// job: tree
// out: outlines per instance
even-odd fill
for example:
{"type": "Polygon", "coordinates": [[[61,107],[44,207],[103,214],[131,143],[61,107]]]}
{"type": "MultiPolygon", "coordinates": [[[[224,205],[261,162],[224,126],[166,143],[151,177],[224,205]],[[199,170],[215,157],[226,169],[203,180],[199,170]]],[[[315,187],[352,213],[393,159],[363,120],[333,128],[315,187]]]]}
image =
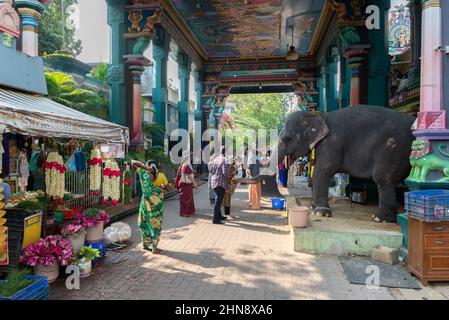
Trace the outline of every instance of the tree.
{"type": "Polygon", "coordinates": [[[45,74],[49,98],[54,101],[79,111],[106,120],[108,117],[108,99],[105,97],[90,90],[80,88],[74,79],[71,75],[59,72],[46,72],[45,74]]]}
{"type": "Polygon", "coordinates": [[[45,11],[43,12],[39,27],[39,53],[41,56],[45,53],[50,54],[56,53],[59,51],[65,51],[76,56],[82,51],[82,45],[81,41],[75,38],[75,28],[71,27],[69,23],[67,23],[70,14],[67,8],[77,3],[77,0],[55,0],[48,2],[45,6],[45,11]],[[62,14],[62,3],[64,7],[64,14],[62,14]]]}
{"type": "Polygon", "coordinates": [[[282,127],[285,116],[288,112],[289,107],[288,103],[289,103],[288,95],[280,94],[246,94],[244,95],[239,95],[233,96],[231,100],[236,103],[235,113],[234,117],[236,125],[243,128],[260,129],[274,129],[282,127]]]}
{"type": "Polygon", "coordinates": [[[103,84],[107,84],[108,72],[108,65],[105,63],[101,63],[96,66],[96,67],[92,69],[90,76],[95,79],[103,83],[103,84]]]}

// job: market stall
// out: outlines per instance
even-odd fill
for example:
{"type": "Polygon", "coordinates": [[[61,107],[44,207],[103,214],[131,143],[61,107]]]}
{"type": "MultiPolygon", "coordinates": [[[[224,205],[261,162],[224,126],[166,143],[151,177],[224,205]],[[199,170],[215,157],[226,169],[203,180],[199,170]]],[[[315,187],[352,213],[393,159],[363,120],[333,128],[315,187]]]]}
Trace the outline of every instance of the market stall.
{"type": "Polygon", "coordinates": [[[16,269],[19,262],[34,267],[35,273],[46,275],[49,281],[57,279],[56,269],[60,266],[71,262],[67,254],[41,257],[37,253],[41,247],[58,244],[57,248],[70,248],[70,257],[73,253],[82,254],[77,262],[80,265],[97,258],[103,250],[103,228],[109,221],[107,208],[130,202],[135,184],[135,180],[124,159],[129,141],[129,133],[128,128],[85,114],[40,96],[35,96],[10,90],[0,89],[0,167],[2,171],[3,185],[0,190],[2,199],[0,219],[0,272],[10,272],[16,269]]]}

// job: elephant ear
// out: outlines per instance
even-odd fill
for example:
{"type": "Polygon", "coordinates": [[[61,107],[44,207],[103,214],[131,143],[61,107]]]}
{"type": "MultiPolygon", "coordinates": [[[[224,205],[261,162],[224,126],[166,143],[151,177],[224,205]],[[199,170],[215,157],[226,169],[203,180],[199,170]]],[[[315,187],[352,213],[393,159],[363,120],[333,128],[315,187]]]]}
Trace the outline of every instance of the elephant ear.
{"type": "Polygon", "coordinates": [[[317,143],[324,139],[329,133],[328,127],[323,117],[319,115],[308,114],[304,118],[304,124],[306,128],[305,132],[309,145],[310,151],[315,147],[317,143]]]}

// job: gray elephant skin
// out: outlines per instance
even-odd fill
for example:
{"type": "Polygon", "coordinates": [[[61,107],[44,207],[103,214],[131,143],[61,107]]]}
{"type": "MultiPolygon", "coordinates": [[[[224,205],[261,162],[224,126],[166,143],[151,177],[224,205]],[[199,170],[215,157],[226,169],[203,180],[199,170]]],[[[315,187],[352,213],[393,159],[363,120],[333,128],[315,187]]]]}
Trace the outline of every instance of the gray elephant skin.
{"type": "Polygon", "coordinates": [[[316,156],[312,192],[313,198],[312,207],[317,212],[330,216],[331,212],[328,201],[328,189],[331,178],[337,173],[346,173],[354,177],[365,179],[371,179],[378,185],[379,199],[379,213],[374,217],[376,221],[396,222],[397,202],[395,188],[397,184],[407,177],[410,172],[409,156],[411,151],[411,144],[414,139],[411,128],[415,119],[411,116],[382,107],[363,105],[358,105],[336,111],[323,114],[315,114],[299,111],[293,113],[289,116],[281,133],[278,145],[278,160],[288,156],[293,160],[306,156],[315,148],[316,156]]]}

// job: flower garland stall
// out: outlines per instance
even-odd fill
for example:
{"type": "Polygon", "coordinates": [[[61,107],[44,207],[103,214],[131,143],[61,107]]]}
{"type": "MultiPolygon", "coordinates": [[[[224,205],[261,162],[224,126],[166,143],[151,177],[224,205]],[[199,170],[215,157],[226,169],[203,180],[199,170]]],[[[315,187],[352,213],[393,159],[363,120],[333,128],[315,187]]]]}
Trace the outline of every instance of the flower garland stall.
{"type": "Polygon", "coordinates": [[[129,166],[130,165],[126,165],[126,168],[123,174],[123,187],[122,185],[123,191],[123,203],[128,205],[131,201],[132,193],[132,185],[133,181],[131,172],[129,166]]]}
{"type": "Polygon", "coordinates": [[[55,199],[61,199],[64,197],[65,189],[65,174],[66,170],[62,156],[55,152],[50,152],[44,165],[45,173],[45,179],[46,191],[47,195],[55,199]]]}
{"type": "Polygon", "coordinates": [[[97,147],[92,150],[92,151],[89,163],[90,167],[90,180],[89,182],[90,190],[93,194],[98,195],[100,194],[101,186],[101,173],[103,161],[101,157],[100,149],[97,147]]]}
{"type": "Polygon", "coordinates": [[[107,160],[103,173],[104,180],[103,185],[103,204],[109,204],[109,200],[113,205],[117,205],[120,199],[120,181],[121,173],[118,165],[115,160],[107,160]]]}

